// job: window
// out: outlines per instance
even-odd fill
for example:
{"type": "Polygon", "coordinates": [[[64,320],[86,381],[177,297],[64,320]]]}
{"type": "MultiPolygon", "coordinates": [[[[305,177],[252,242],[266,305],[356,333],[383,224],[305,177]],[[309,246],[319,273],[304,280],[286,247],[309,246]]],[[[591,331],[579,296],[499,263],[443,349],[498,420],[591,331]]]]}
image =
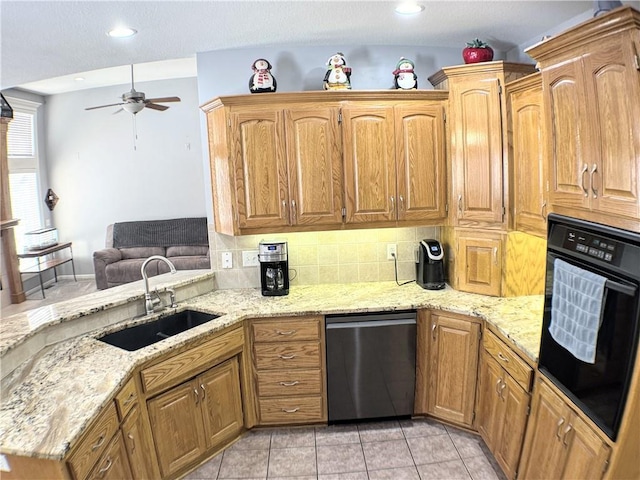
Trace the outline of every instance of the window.
{"type": "Polygon", "coordinates": [[[12,209],[12,216],[20,220],[19,224],[14,228],[17,251],[21,252],[24,248],[24,233],[30,231],[42,228],[42,218],[40,193],[38,177],[38,163],[36,135],[37,108],[40,104],[20,99],[7,99],[14,110],[14,117],[8,126],[7,144],[9,167],[9,181],[12,209]]]}

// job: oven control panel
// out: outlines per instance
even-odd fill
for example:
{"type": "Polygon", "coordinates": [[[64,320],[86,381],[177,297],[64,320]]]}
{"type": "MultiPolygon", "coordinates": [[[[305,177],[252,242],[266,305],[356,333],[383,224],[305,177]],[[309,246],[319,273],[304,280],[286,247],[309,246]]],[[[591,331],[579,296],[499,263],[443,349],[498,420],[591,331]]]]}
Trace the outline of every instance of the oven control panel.
{"type": "Polygon", "coordinates": [[[620,246],[618,242],[600,237],[574,229],[567,229],[565,235],[563,246],[566,249],[580,253],[610,263],[614,262],[620,246]]]}

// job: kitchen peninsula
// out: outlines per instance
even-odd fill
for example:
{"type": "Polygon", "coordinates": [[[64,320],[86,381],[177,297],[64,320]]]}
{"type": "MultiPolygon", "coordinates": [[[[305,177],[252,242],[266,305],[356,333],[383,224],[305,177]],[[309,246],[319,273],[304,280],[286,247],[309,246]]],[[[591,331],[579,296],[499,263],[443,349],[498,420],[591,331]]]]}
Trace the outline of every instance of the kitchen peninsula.
{"type": "MultiPolygon", "coordinates": [[[[178,294],[179,310],[189,309],[221,315],[215,320],[134,352],[128,352],[95,340],[101,335],[133,324],[152,320],[163,313],[134,320],[125,320],[109,326],[103,326],[44,348],[34,354],[3,379],[0,412],[0,451],[11,460],[27,457],[53,461],[68,475],[62,463],[75,448],[95,418],[109,405],[113,405],[113,398],[139,368],[167,355],[187,350],[218,334],[241,326],[249,319],[306,318],[328,314],[402,310],[415,309],[421,311],[432,310],[475,318],[524,355],[530,364],[534,364],[538,354],[543,296],[500,298],[459,292],[449,288],[439,291],[427,291],[413,284],[400,287],[392,282],[339,285],[312,285],[292,287],[289,296],[275,298],[263,297],[258,289],[239,289],[211,291],[186,300],[178,294]]],[[[113,292],[106,291],[90,295],[93,306],[87,310],[79,299],[66,309],[66,317],[55,321],[57,328],[67,328],[74,322],[90,322],[90,318],[115,304],[138,308],[142,303],[140,295],[131,294],[129,299],[115,299],[113,292]],[[101,308],[95,305],[104,294],[104,304],[101,308]]],[[[212,274],[192,273],[194,279],[211,280],[212,274]]],[[[20,338],[31,335],[24,331],[13,340],[20,344],[20,338]]],[[[3,343],[3,352],[9,352],[11,347],[3,343]]],[[[136,283],[128,288],[136,289],[136,283]]]]}

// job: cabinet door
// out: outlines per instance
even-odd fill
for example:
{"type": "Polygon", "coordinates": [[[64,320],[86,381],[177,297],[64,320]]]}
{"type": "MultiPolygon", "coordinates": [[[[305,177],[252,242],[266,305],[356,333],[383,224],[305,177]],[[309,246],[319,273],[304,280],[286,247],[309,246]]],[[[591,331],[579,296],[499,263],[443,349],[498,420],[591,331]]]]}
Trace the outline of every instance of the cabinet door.
{"type": "Polygon", "coordinates": [[[499,435],[496,449],[492,452],[508,478],[515,478],[521,454],[526,427],[530,396],[514,379],[505,372],[499,392],[499,396],[503,406],[503,414],[499,424],[499,435]]]}
{"type": "Polygon", "coordinates": [[[545,156],[544,121],[542,107],[542,87],[540,83],[534,87],[523,91],[511,93],[512,148],[513,177],[514,181],[513,190],[515,228],[520,231],[546,237],[547,190],[546,188],[547,178],[545,156]]]}
{"type": "Polygon", "coordinates": [[[124,439],[125,446],[134,480],[142,480],[159,477],[155,449],[137,405],[131,409],[130,413],[126,418],[121,427],[124,439]]]}
{"type": "Polygon", "coordinates": [[[199,386],[194,380],[176,387],[148,401],[148,409],[162,477],[168,476],[198,458],[206,450],[206,444],[199,404],[201,397],[199,386]]]}
{"type": "Polygon", "coordinates": [[[551,204],[571,208],[589,208],[588,183],[588,173],[590,158],[585,144],[588,140],[589,130],[587,120],[586,101],[580,60],[573,60],[553,67],[543,71],[543,81],[546,88],[545,107],[549,132],[548,144],[550,149],[548,155],[550,179],[551,183],[549,193],[551,204]]]}
{"type": "Polygon", "coordinates": [[[205,434],[208,448],[212,448],[236,436],[243,429],[243,418],[238,359],[234,357],[229,360],[198,377],[197,382],[201,392],[201,408],[205,434]]]}
{"type": "Polygon", "coordinates": [[[127,458],[127,455],[121,433],[119,431],[114,437],[94,469],[87,479],[94,480],[124,480],[133,478],[127,458]]]}
{"type": "Polygon", "coordinates": [[[390,221],[396,219],[396,166],[394,146],[393,106],[356,106],[343,109],[343,144],[345,164],[346,211],[346,219],[347,223],[390,221]]]}
{"type": "Polygon", "coordinates": [[[538,382],[533,401],[531,415],[525,441],[524,450],[519,476],[524,479],[548,479],[561,477],[566,454],[562,441],[563,431],[569,424],[571,412],[563,400],[542,382],[538,382]]]}
{"type": "Polygon", "coordinates": [[[487,79],[472,78],[452,81],[450,87],[451,124],[455,126],[452,132],[452,142],[451,153],[452,157],[453,189],[454,200],[457,204],[456,225],[472,225],[480,223],[498,224],[503,222],[503,173],[502,124],[499,81],[495,78],[487,79]]]}
{"type": "Polygon", "coordinates": [[[233,163],[235,171],[236,196],[239,227],[244,228],[253,228],[283,226],[289,225],[289,203],[287,179],[288,175],[285,153],[285,143],[282,111],[274,110],[253,110],[245,112],[234,112],[230,114],[233,163]]]}
{"type": "Polygon", "coordinates": [[[500,399],[500,389],[502,384],[503,370],[500,365],[483,350],[481,357],[479,373],[479,387],[478,391],[479,399],[479,407],[477,423],[478,430],[483,439],[491,451],[495,452],[498,447],[498,433],[500,429],[500,424],[504,415],[504,403],[500,399]]]}
{"type": "Polygon", "coordinates": [[[591,128],[589,140],[593,157],[589,167],[589,191],[591,207],[609,215],[619,215],[638,219],[640,210],[639,186],[640,132],[640,75],[634,62],[634,51],[633,40],[629,33],[598,42],[583,58],[586,86],[587,102],[587,115],[591,128]]]}
{"type": "Polygon", "coordinates": [[[342,223],[343,192],[342,153],[341,140],[338,119],[339,111],[337,107],[289,109],[285,111],[287,151],[289,165],[290,209],[291,223],[298,225],[338,225],[342,223]]]}
{"type": "Polygon", "coordinates": [[[610,449],[593,431],[587,424],[578,417],[574,415],[570,424],[571,429],[564,430],[563,444],[567,448],[566,461],[562,477],[562,479],[569,480],[573,479],[598,480],[602,478],[606,467],[606,463],[609,457],[610,449]]]}
{"type": "Polygon", "coordinates": [[[448,420],[462,425],[471,426],[473,422],[479,346],[480,325],[474,322],[446,316],[432,315],[430,355],[430,370],[429,413],[444,420],[448,420]]]}
{"type": "Polygon", "coordinates": [[[468,236],[464,233],[460,233],[458,239],[456,264],[457,288],[463,291],[488,295],[499,296],[501,292],[502,252],[502,243],[501,239],[481,238],[472,235],[468,236]]]}
{"type": "Polygon", "coordinates": [[[394,107],[397,168],[397,199],[398,219],[408,221],[442,219],[446,217],[445,207],[446,199],[446,179],[444,133],[444,118],[442,106],[410,106],[394,107]]]}

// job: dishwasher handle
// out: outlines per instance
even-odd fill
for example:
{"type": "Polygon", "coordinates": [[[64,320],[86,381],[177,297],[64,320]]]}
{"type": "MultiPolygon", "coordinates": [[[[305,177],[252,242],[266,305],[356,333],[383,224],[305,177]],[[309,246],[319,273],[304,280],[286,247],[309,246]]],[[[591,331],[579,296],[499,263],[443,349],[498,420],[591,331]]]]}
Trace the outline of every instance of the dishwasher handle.
{"type": "Polygon", "coordinates": [[[416,325],[416,319],[395,319],[393,320],[384,320],[362,321],[350,322],[328,323],[326,325],[326,330],[335,329],[343,329],[347,328],[351,329],[356,328],[362,328],[381,327],[403,325],[416,325]]]}

